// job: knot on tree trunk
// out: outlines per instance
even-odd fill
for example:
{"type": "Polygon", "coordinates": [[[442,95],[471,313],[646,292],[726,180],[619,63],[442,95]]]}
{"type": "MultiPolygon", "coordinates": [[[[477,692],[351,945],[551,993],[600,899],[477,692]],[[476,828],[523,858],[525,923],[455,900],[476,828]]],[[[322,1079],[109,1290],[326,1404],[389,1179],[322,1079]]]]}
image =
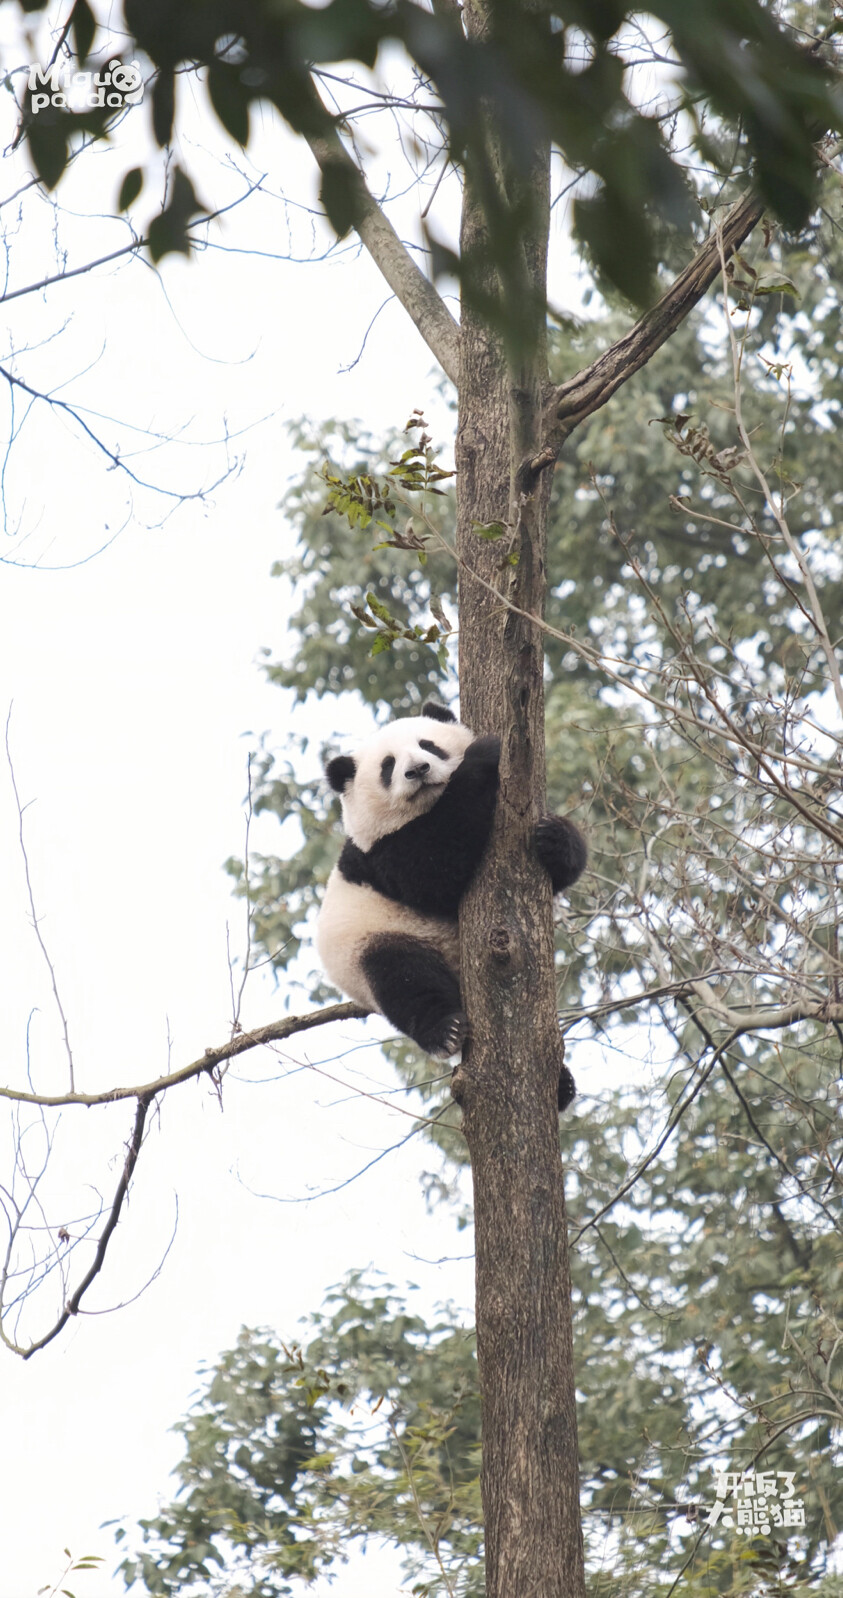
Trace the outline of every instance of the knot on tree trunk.
{"type": "Polygon", "coordinates": [[[489,948],[493,961],[499,966],[510,966],[512,962],[512,940],[508,929],[502,925],[492,927],[489,937],[489,948]]]}

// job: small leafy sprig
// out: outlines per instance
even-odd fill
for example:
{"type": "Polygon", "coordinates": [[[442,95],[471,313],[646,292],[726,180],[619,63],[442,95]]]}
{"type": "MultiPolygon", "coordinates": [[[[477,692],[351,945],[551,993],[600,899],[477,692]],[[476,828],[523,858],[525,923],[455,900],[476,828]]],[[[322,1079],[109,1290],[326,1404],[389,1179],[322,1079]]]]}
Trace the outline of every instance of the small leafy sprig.
{"type": "Polygon", "coordinates": [[[60,1592],[64,1598],[74,1598],[74,1594],[63,1584],[72,1574],[90,1571],[96,1571],[105,1562],[103,1556],[88,1555],[75,1558],[68,1548],[63,1549],[67,1562],[60,1576],[54,1585],[41,1587],[38,1591],[38,1598],[57,1598],[60,1592]]]}
{"type": "Polygon", "coordinates": [[[443,610],[440,598],[431,595],[430,610],[436,619],[435,623],[425,628],[418,625],[408,627],[399,619],[392,615],[386,606],[371,591],[366,594],[367,609],[353,603],[350,608],[355,617],[367,628],[374,630],[376,634],[369,655],[373,657],[392,647],[398,638],[431,646],[438,644],[437,657],[443,668],[447,663],[447,649],[444,640],[455,631],[443,610]]]}
{"type": "MultiPolygon", "coordinates": [[[[395,460],[391,461],[383,480],[363,472],[346,478],[323,466],[320,474],[330,490],[322,514],[335,513],[344,517],[352,529],[374,525],[391,535],[374,546],[374,550],[393,548],[413,551],[423,567],[427,561],[427,543],[437,535],[427,516],[425,501],[428,495],[442,496],[444,492],[438,485],[456,475],[438,463],[422,410],[413,410],[403,432],[418,431],[418,439],[395,460]],[[400,507],[411,511],[402,528],[398,525],[400,507]]],[[[377,655],[392,647],[399,638],[436,648],[437,657],[444,668],[448,660],[445,639],[455,631],[436,595],[431,596],[430,609],[435,622],[427,627],[404,625],[371,590],[366,595],[366,606],[351,604],[350,609],[359,622],[376,633],[369,656],[377,655]]]]}
{"type": "Polygon", "coordinates": [[[402,453],[398,460],[390,461],[385,480],[381,481],[369,474],[341,477],[323,466],[321,474],[330,489],[322,515],[334,512],[346,518],[352,528],[366,528],[371,522],[391,535],[373,548],[378,549],[389,547],[416,551],[421,566],[427,563],[426,546],[431,533],[416,528],[411,514],[402,530],[396,524],[400,505],[413,510],[413,502],[409,496],[420,496],[420,511],[423,516],[428,495],[442,495],[444,491],[437,485],[453,477],[455,472],[444,470],[437,461],[422,410],[414,410],[404,429],[405,433],[419,430],[419,439],[402,453]]]}

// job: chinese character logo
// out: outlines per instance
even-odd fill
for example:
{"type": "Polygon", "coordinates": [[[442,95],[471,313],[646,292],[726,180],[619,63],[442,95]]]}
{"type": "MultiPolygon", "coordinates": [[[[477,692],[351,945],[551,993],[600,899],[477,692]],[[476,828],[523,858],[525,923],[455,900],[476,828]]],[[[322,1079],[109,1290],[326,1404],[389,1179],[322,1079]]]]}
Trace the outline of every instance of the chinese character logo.
{"type": "Polygon", "coordinates": [[[774,1531],[805,1528],[805,1501],[796,1495],[795,1472],[779,1471],[755,1472],[719,1472],[715,1482],[716,1499],[703,1524],[712,1528],[718,1525],[749,1537],[768,1536],[774,1531]]]}

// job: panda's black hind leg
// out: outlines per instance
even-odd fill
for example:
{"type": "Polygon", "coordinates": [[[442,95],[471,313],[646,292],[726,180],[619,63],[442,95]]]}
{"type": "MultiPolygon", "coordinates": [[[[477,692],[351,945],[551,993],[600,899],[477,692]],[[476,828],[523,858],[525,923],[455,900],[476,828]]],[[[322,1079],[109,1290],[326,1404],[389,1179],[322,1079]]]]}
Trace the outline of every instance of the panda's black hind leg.
{"type": "Polygon", "coordinates": [[[587,862],[587,851],[585,841],[577,826],[568,818],[545,814],[535,827],[533,836],[535,849],[540,862],[550,876],[553,892],[557,894],[572,884],[581,874],[587,862]]]}
{"type": "Polygon", "coordinates": [[[439,951],[427,943],[410,935],[385,934],[370,940],[360,961],[381,1013],[398,1029],[429,1054],[445,1059],[459,1051],[467,1035],[467,1019],[462,1009],[458,978],[439,951]]]}

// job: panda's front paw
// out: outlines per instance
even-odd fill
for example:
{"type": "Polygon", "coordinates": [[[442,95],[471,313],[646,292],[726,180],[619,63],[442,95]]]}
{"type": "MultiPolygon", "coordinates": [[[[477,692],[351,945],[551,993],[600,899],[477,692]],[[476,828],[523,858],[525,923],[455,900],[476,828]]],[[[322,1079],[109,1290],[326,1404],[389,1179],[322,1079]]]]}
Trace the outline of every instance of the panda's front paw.
{"type": "Polygon", "coordinates": [[[536,825],[533,836],[536,853],[540,862],[550,876],[554,894],[559,893],[572,884],[581,874],[587,862],[587,851],[585,841],[577,826],[567,818],[546,814],[536,825]]]}
{"type": "Polygon", "coordinates": [[[464,1012],[458,1011],[444,1017],[431,1032],[426,1051],[436,1058],[446,1060],[450,1058],[461,1050],[468,1034],[468,1021],[464,1012]]]}
{"type": "Polygon", "coordinates": [[[484,768],[490,771],[497,771],[500,758],[500,738],[494,735],[487,735],[475,739],[468,747],[463,758],[463,766],[484,768]]]}

